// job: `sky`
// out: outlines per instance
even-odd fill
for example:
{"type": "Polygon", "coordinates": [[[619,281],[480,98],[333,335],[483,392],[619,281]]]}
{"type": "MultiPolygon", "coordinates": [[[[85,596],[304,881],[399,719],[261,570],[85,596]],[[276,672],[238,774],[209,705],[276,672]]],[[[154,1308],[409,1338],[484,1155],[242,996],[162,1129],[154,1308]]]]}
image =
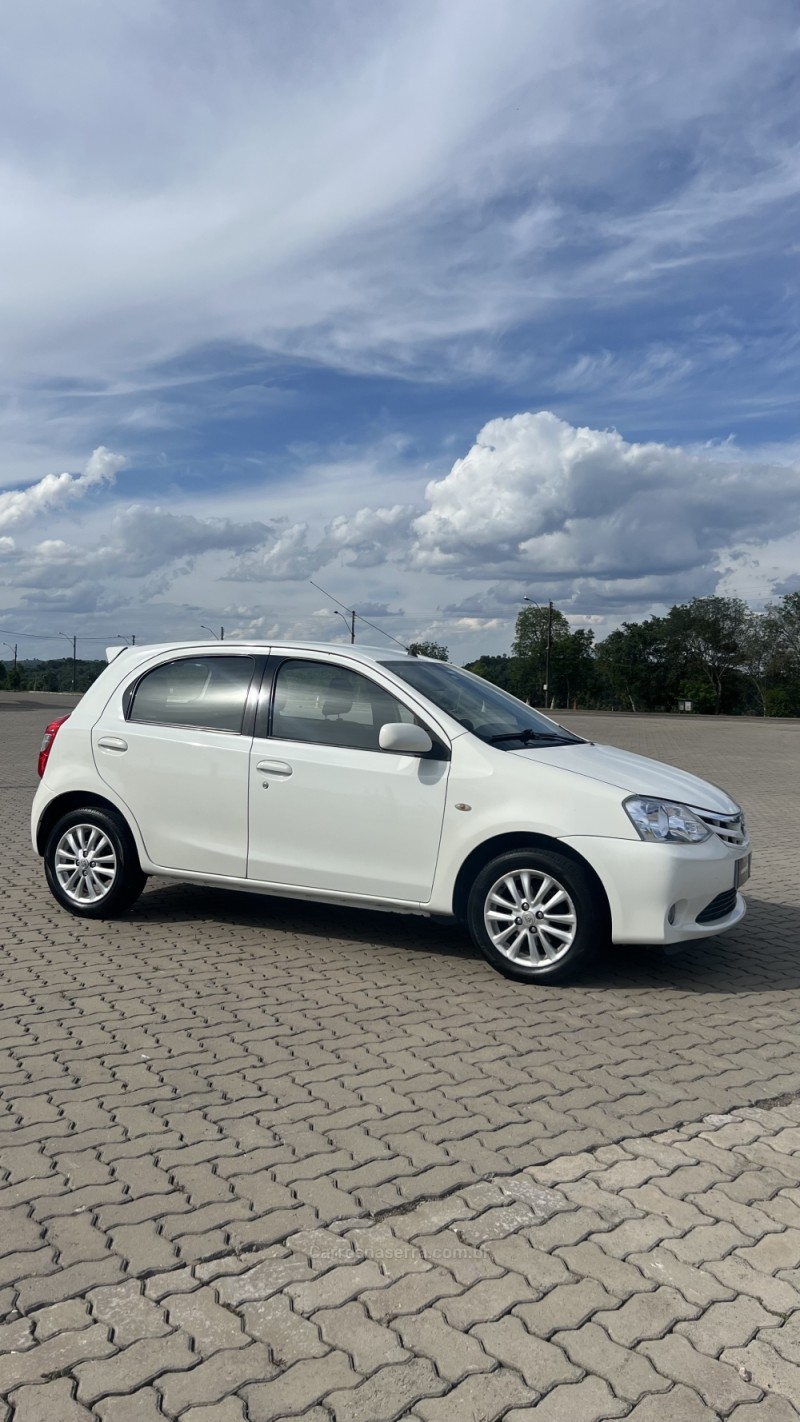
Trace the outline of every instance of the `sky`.
{"type": "MultiPolygon", "coordinates": [[[[0,638],[25,656],[58,656],[74,634],[85,657],[135,634],[137,642],[224,636],[347,640],[346,626],[318,585],[402,642],[428,637],[446,644],[454,661],[509,650],[522,598],[555,605],[597,636],[696,596],[735,594],[758,606],[800,586],[800,302],[800,13],[785,0],[400,0],[387,7],[365,0],[193,0],[189,7],[158,0],[19,0],[5,8],[0,77],[0,638]]],[[[382,640],[359,621],[358,640],[382,640]]]]}

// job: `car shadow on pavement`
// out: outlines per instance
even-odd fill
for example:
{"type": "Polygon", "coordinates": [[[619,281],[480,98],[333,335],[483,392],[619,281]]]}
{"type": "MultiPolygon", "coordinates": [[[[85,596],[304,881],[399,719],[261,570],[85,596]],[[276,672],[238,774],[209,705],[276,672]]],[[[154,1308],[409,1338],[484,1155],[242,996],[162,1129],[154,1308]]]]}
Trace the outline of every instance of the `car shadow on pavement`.
{"type": "MultiPolygon", "coordinates": [[[[750,898],[747,918],[728,934],[666,949],[644,945],[610,945],[573,984],[549,990],[591,989],[599,991],[649,988],[722,993],[780,992],[800,988],[800,907],[750,898]]],[[[266,930],[271,934],[304,935],[319,942],[334,941],[480,962],[481,956],[463,927],[450,920],[366,910],[265,895],[159,882],[146,892],[134,908],[132,917],[139,923],[198,922],[266,930]]],[[[488,981],[495,978],[487,964],[488,981]]]]}
{"type": "Polygon", "coordinates": [[[473,946],[465,928],[448,919],[349,907],[286,897],[226,890],[189,884],[164,884],[160,882],[157,888],[147,890],[134,906],[132,917],[138,922],[218,922],[227,926],[247,927],[275,933],[301,934],[320,941],[333,940],[377,947],[402,947],[413,951],[478,960],[482,957],[473,946]]]}
{"type": "Polygon", "coordinates": [[[582,980],[583,985],[597,988],[654,987],[661,985],[687,992],[718,992],[722,994],[783,992],[800,989],[800,906],[749,898],[747,918],[727,934],[664,949],[642,946],[612,946],[582,980]]]}

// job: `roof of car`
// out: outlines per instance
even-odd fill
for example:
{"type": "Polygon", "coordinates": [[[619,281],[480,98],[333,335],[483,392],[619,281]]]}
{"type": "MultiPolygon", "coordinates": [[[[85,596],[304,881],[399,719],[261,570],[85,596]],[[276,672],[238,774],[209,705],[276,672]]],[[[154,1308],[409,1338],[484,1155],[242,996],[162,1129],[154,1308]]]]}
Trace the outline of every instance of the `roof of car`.
{"type": "Polygon", "coordinates": [[[202,652],[214,651],[221,654],[229,650],[250,650],[264,653],[269,651],[288,652],[298,652],[309,651],[340,654],[357,661],[368,663],[382,662],[397,658],[406,658],[411,655],[400,647],[374,647],[333,642],[294,641],[288,642],[267,639],[229,640],[198,640],[153,644],[138,643],[133,646],[110,646],[105,650],[109,663],[124,654],[130,654],[127,660],[143,660],[162,653],[202,652]]]}

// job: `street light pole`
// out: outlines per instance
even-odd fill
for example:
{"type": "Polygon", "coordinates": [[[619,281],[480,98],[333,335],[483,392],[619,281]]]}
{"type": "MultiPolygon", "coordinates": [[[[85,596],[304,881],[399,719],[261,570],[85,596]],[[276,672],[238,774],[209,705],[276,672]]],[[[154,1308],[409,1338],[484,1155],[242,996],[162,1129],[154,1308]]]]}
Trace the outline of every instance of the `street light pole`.
{"type": "MultiPolygon", "coordinates": [[[[213,630],[205,624],[200,624],[202,630],[206,630],[210,632],[212,636],[216,640],[221,640],[213,630]]],[[[220,630],[224,632],[224,628],[220,630]]]]}
{"type": "Polygon", "coordinates": [[[13,653],[13,668],[16,672],[17,664],[17,644],[12,645],[4,641],[1,644],[7,646],[13,653]]]}
{"type": "MultiPolygon", "coordinates": [[[[545,659],[545,680],[544,684],[545,698],[545,709],[547,709],[550,689],[550,665],[552,641],[552,628],[553,602],[549,599],[548,606],[548,614],[545,659]]],[[[533,599],[526,596],[522,600],[537,607],[541,611],[545,610],[533,599]]]]}
{"type": "Polygon", "coordinates": [[[345,614],[337,609],[334,609],[334,615],[339,615],[349,628],[351,645],[355,643],[355,621],[356,615],[355,610],[351,612],[349,621],[345,614]]]}

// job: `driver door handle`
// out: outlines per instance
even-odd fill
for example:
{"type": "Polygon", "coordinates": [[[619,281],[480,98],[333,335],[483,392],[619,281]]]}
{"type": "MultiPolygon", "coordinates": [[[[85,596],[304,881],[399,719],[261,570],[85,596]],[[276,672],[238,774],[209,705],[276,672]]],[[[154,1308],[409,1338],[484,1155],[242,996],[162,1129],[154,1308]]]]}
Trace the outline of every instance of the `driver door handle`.
{"type": "Polygon", "coordinates": [[[274,776],[280,778],[287,778],[291,776],[293,772],[291,766],[285,762],[281,761],[262,760],[256,763],[256,770],[260,773],[274,776]]]}

